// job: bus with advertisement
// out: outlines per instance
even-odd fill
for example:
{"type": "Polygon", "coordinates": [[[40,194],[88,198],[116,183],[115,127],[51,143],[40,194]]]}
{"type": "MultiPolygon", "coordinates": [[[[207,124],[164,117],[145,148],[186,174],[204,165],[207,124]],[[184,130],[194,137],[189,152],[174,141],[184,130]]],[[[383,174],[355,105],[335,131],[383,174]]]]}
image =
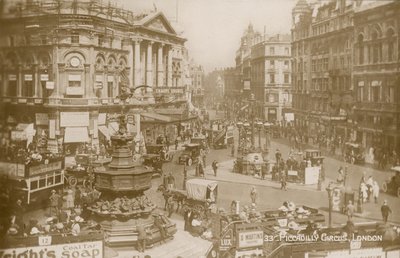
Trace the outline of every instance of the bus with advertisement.
{"type": "Polygon", "coordinates": [[[25,204],[27,208],[41,208],[46,206],[52,190],[56,190],[57,191],[63,188],[64,182],[64,158],[61,156],[45,158],[39,161],[32,161],[28,163],[18,162],[12,162],[0,161],[0,169],[1,185],[3,185],[1,191],[8,191],[11,203],[15,203],[18,198],[25,204]]]}

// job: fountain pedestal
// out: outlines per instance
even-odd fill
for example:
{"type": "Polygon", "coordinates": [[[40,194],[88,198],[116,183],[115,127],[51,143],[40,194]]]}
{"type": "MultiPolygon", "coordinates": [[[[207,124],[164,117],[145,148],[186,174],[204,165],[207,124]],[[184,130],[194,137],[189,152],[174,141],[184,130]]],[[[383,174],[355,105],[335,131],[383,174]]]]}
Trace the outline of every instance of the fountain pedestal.
{"type": "MultiPolygon", "coordinates": [[[[95,188],[101,192],[100,199],[93,204],[89,209],[93,213],[93,217],[101,226],[105,233],[105,241],[110,245],[126,244],[137,240],[137,225],[142,224],[148,230],[149,243],[153,243],[161,240],[161,235],[159,229],[154,226],[154,217],[152,213],[156,207],[147,197],[144,192],[150,188],[153,170],[137,162],[133,161],[132,154],[127,144],[133,140],[133,136],[120,131],[119,133],[111,137],[112,144],[113,148],[112,161],[108,164],[96,169],[95,173],[95,188]]],[[[165,226],[165,230],[171,237],[176,231],[176,225],[170,222],[165,216],[161,215],[163,221],[165,226]]]]}

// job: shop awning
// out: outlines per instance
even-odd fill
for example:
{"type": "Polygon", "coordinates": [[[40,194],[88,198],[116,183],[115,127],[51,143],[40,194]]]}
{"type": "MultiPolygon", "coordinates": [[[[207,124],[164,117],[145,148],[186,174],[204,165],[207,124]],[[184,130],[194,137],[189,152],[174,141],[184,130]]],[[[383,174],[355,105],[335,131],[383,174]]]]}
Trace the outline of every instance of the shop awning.
{"type": "Polygon", "coordinates": [[[65,130],[64,139],[64,143],[78,143],[89,142],[88,132],[87,127],[66,127],[65,130]]]}
{"type": "Polygon", "coordinates": [[[145,113],[141,113],[141,116],[145,118],[145,119],[147,118],[153,120],[155,120],[157,122],[162,122],[167,123],[172,122],[172,118],[168,116],[163,115],[152,112],[149,112],[145,113]]]}
{"type": "Polygon", "coordinates": [[[116,122],[110,122],[108,125],[108,129],[109,135],[113,135],[117,133],[119,129],[119,124],[116,122]]]}
{"type": "Polygon", "coordinates": [[[99,131],[105,136],[107,140],[110,140],[110,136],[109,129],[104,125],[99,125],[98,128],[99,131]]]}

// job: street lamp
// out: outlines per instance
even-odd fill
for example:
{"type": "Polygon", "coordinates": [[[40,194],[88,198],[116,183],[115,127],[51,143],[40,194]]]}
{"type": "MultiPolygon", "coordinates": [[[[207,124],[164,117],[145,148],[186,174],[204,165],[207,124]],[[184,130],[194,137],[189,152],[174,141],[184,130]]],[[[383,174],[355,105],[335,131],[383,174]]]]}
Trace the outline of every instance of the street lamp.
{"type": "Polygon", "coordinates": [[[258,134],[259,140],[259,145],[258,143],[260,150],[262,149],[261,142],[261,130],[263,126],[263,123],[261,121],[257,121],[259,122],[256,122],[256,126],[258,130],[259,136],[258,134]]]}
{"type": "Polygon", "coordinates": [[[269,144],[270,143],[269,140],[269,133],[271,125],[269,122],[265,122],[264,124],[265,134],[266,142],[265,140],[266,146],[265,144],[266,148],[267,153],[268,152],[269,144]]]}
{"type": "Polygon", "coordinates": [[[244,136],[245,140],[245,146],[247,149],[247,140],[248,132],[250,128],[250,123],[246,121],[245,121],[243,125],[244,129],[245,137],[244,136]]]}
{"type": "Polygon", "coordinates": [[[328,186],[326,189],[327,193],[328,193],[329,207],[329,228],[332,228],[332,210],[333,194],[333,190],[334,190],[330,182],[328,186]]]}
{"type": "Polygon", "coordinates": [[[236,123],[236,124],[238,128],[239,132],[238,147],[238,151],[241,150],[241,141],[242,143],[241,138],[242,137],[241,133],[243,126],[243,122],[239,121],[236,123]]]}

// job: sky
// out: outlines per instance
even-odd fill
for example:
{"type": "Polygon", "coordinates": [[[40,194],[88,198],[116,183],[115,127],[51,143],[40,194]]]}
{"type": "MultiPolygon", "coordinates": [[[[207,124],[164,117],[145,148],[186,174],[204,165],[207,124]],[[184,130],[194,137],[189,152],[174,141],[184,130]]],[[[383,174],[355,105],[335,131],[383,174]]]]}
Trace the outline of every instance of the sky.
{"type": "Polygon", "coordinates": [[[291,22],[291,11],[297,0],[113,0],[117,5],[134,11],[153,10],[155,5],[158,11],[162,11],[171,22],[177,31],[182,31],[182,36],[188,40],[185,44],[189,51],[189,55],[197,64],[202,65],[208,73],[216,68],[230,67],[235,65],[235,54],[240,44],[240,39],[250,22],[253,24],[254,29],[263,34],[265,25],[267,35],[279,33],[285,33],[290,34],[291,22]],[[178,24],[175,23],[177,16],[178,24]]]}

